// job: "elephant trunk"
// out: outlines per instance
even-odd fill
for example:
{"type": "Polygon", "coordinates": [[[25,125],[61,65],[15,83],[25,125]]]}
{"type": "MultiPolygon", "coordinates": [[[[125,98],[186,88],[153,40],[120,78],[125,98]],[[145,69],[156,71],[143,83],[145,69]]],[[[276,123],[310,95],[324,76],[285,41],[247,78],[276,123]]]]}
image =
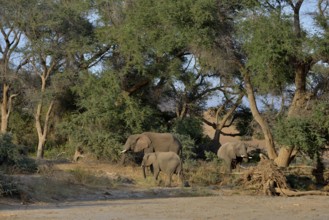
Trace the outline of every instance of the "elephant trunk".
{"type": "Polygon", "coordinates": [[[243,161],[247,163],[249,161],[249,157],[248,154],[244,154],[246,155],[241,155],[241,156],[243,160],[243,161]]]}
{"type": "Polygon", "coordinates": [[[144,165],[142,165],[143,172],[143,176],[145,180],[146,178],[146,170],[144,169],[146,169],[144,165]]]}

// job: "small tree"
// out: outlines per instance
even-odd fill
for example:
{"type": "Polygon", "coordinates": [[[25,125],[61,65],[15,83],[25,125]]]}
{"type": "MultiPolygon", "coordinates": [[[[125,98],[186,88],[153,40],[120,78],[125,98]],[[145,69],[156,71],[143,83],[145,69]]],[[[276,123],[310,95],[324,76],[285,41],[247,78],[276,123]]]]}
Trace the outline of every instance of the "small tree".
{"type": "Polygon", "coordinates": [[[14,87],[19,82],[18,78],[20,77],[19,73],[22,68],[28,61],[28,59],[21,51],[24,45],[24,41],[23,40],[24,36],[23,32],[21,28],[21,20],[23,19],[23,15],[26,10],[28,10],[27,4],[20,1],[0,1],[1,8],[0,13],[0,68],[2,92],[1,105],[1,127],[0,129],[1,133],[7,132],[10,114],[11,114],[13,105],[13,98],[18,95],[18,89],[14,87]]]}
{"type": "Polygon", "coordinates": [[[321,104],[313,106],[311,113],[302,117],[291,117],[287,119],[282,120],[282,119],[277,122],[274,131],[275,137],[279,144],[301,151],[305,153],[313,159],[316,159],[320,156],[321,152],[328,143],[329,137],[329,120],[328,113],[326,105],[321,104]]]}

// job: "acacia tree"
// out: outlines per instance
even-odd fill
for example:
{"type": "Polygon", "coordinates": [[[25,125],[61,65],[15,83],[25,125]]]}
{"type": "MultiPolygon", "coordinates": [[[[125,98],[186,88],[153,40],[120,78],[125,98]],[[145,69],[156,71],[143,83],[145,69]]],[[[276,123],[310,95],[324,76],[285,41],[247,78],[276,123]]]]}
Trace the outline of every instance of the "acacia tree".
{"type": "MultiPolygon", "coordinates": [[[[211,50],[214,45],[222,40],[226,42],[223,32],[228,29],[223,11],[217,11],[219,2],[219,7],[228,7],[224,0],[223,2],[209,1],[197,1],[185,0],[177,2],[145,1],[125,2],[123,9],[125,13],[119,27],[117,28],[115,37],[118,42],[117,50],[123,57],[125,68],[123,68],[125,79],[130,77],[134,81],[124,83],[123,90],[128,92],[128,94],[132,94],[131,89],[141,89],[147,87],[152,88],[154,95],[161,94],[161,91],[166,91],[171,90],[172,95],[177,96],[177,117],[184,117],[187,113],[188,106],[199,101],[211,92],[219,88],[216,86],[211,88],[207,82],[206,78],[210,76],[216,77],[216,71],[219,69],[209,68],[210,63],[214,64],[226,55],[223,51],[211,50]],[[188,69],[190,58],[193,57],[193,62],[197,68],[192,69],[188,69]],[[182,89],[178,89],[178,85],[177,81],[184,85],[182,89]]],[[[221,71],[225,71],[225,69],[222,65],[221,71]]],[[[215,65],[219,66],[219,62],[215,65]]]]}
{"type": "Polygon", "coordinates": [[[92,26],[88,20],[84,17],[83,8],[77,8],[77,2],[73,1],[72,2],[63,4],[60,2],[46,2],[38,4],[34,4],[30,12],[31,16],[27,17],[24,24],[24,31],[29,43],[29,48],[26,52],[30,57],[30,61],[29,68],[32,80],[31,90],[34,95],[34,102],[35,110],[34,114],[35,120],[35,125],[38,136],[37,158],[42,158],[44,153],[44,148],[49,130],[51,115],[55,105],[56,97],[55,88],[56,84],[53,83],[56,78],[54,76],[59,74],[63,75],[64,70],[73,73],[72,69],[77,69],[76,62],[87,67],[97,59],[92,56],[88,62],[83,58],[84,54],[78,54],[85,49],[84,45],[89,43],[92,38],[92,26]]]}
{"type": "MultiPolygon", "coordinates": [[[[306,30],[301,27],[300,10],[303,4],[303,0],[293,1],[287,0],[285,1],[258,1],[258,6],[253,13],[247,15],[251,19],[246,19],[243,24],[245,32],[243,47],[247,57],[247,63],[240,63],[246,86],[247,92],[252,112],[256,120],[261,126],[265,136],[269,157],[274,160],[280,166],[288,166],[298,151],[298,146],[282,146],[278,154],[275,149],[271,129],[258,110],[255,98],[255,87],[261,92],[265,92],[274,94],[283,93],[288,86],[293,86],[292,100],[290,100],[286,117],[289,118],[297,117],[305,114],[309,101],[314,98],[307,85],[307,80],[310,75],[312,66],[320,61],[325,61],[324,57],[318,55],[318,51],[323,50],[312,46],[311,41],[323,42],[322,37],[308,35],[306,30]],[[284,13],[284,8],[290,12],[292,13],[284,13]]],[[[325,1],[319,1],[319,11],[321,12],[322,5],[325,1]]],[[[319,13],[318,15],[323,18],[324,14],[319,13]]],[[[326,36],[326,30],[322,36],[326,36]]]]}
{"type": "Polygon", "coordinates": [[[108,13],[108,18],[120,18],[110,23],[117,27],[114,38],[119,42],[115,52],[123,55],[121,60],[122,88],[124,94],[137,97],[142,93],[144,99],[151,100],[151,103],[159,104],[160,100],[164,103],[173,104],[177,119],[183,119],[188,115],[199,115],[209,94],[221,89],[226,93],[237,90],[236,102],[228,112],[221,122],[215,125],[211,124],[216,131],[214,146],[219,147],[219,135],[227,121],[237,108],[243,96],[242,92],[237,89],[238,74],[234,73],[237,69],[235,64],[228,60],[234,56],[233,44],[229,39],[233,29],[232,16],[238,7],[227,1],[193,1],[189,0],[169,2],[155,1],[142,1],[133,2],[127,1],[123,2],[111,1],[107,6],[112,9],[121,6],[123,13],[119,16],[108,13]],[[209,77],[219,85],[212,86],[209,82],[209,77]]]}
{"type": "Polygon", "coordinates": [[[0,14],[0,69],[2,89],[1,110],[1,127],[0,129],[1,133],[7,132],[8,124],[9,117],[12,111],[12,107],[13,98],[18,95],[18,90],[14,88],[15,83],[19,82],[19,72],[22,68],[29,60],[21,53],[21,49],[24,44],[23,40],[23,32],[20,28],[20,21],[23,16],[22,11],[26,10],[25,6],[27,5],[26,2],[16,1],[1,1],[0,4],[1,5],[0,14]]]}

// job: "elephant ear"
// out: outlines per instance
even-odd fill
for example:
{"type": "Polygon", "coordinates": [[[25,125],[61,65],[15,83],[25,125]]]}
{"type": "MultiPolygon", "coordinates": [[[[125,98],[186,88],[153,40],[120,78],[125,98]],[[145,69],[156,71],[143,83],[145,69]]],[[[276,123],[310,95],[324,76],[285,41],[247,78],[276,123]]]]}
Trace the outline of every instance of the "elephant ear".
{"type": "Polygon", "coordinates": [[[236,151],[236,150],[234,146],[232,146],[228,148],[227,151],[228,156],[232,159],[236,159],[236,154],[237,156],[236,151]]]}
{"type": "Polygon", "coordinates": [[[143,135],[141,135],[138,139],[136,143],[136,145],[134,150],[135,152],[139,152],[147,148],[148,148],[151,143],[151,140],[147,137],[149,136],[143,135]]]}

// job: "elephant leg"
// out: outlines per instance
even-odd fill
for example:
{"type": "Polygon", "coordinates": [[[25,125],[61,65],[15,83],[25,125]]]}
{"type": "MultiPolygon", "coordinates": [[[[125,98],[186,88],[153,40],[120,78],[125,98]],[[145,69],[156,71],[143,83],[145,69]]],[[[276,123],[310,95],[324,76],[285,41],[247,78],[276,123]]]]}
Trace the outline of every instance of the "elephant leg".
{"type": "Polygon", "coordinates": [[[233,159],[231,163],[231,169],[236,169],[238,161],[235,159],[233,159]]]}
{"type": "Polygon", "coordinates": [[[124,152],[121,157],[120,164],[124,166],[125,164],[126,155],[124,152]]]}
{"type": "Polygon", "coordinates": [[[152,164],[149,168],[150,168],[151,175],[152,174],[154,174],[154,169],[152,164]]]}
{"type": "Polygon", "coordinates": [[[190,187],[189,182],[185,180],[184,176],[181,170],[180,172],[177,173],[179,174],[177,174],[180,180],[182,188],[183,187],[190,187]]]}
{"type": "Polygon", "coordinates": [[[225,172],[227,173],[231,173],[232,172],[232,168],[231,164],[232,166],[232,161],[230,160],[225,160],[225,169],[226,167],[225,172]]]}
{"type": "Polygon", "coordinates": [[[159,169],[154,169],[154,178],[156,182],[158,179],[158,178],[160,171],[159,169]]]}
{"type": "Polygon", "coordinates": [[[167,186],[170,187],[171,187],[172,178],[173,172],[172,172],[168,174],[168,182],[167,186]]]}

